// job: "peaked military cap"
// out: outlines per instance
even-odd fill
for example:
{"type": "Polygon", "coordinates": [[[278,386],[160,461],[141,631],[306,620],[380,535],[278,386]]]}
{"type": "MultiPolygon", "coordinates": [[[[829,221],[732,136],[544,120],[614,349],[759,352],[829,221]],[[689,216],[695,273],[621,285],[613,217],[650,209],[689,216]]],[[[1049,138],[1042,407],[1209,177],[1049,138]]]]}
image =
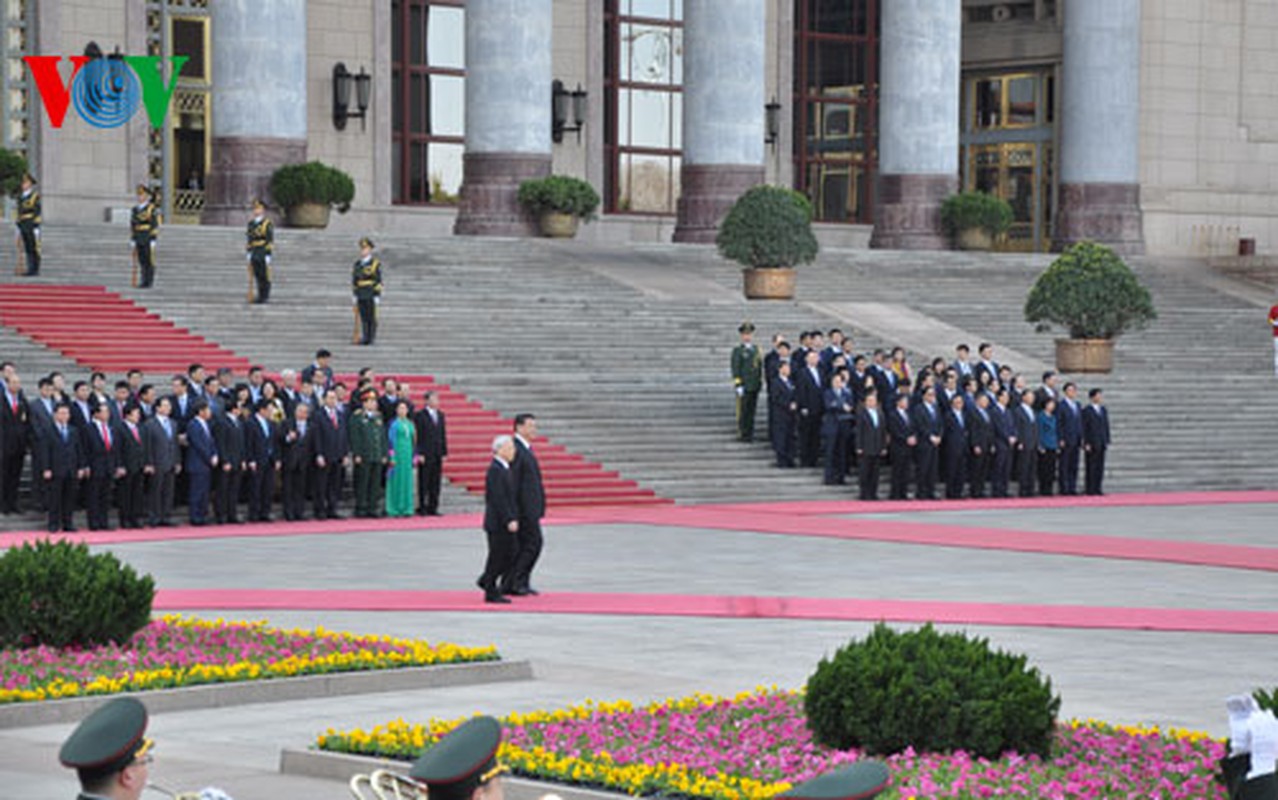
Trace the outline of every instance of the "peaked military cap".
{"type": "Polygon", "coordinates": [[[753,333],[756,329],[755,325],[749,321],[745,321],[739,326],[738,331],[740,333],[746,333],[748,332],[753,333]]]}
{"type": "Polygon", "coordinates": [[[151,190],[147,185],[143,183],[139,183],[136,188],[136,192],[144,192],[149,195],[152,194],[151,190]]]}
{"type": "Polygon", "coordinates": [[[490,781],[506,769],[495,760],[501,740],[501,727],[493,717],[481,716],[466,721],[443,738],[416,761],[410,771],[410,777],[427,784],[431,800],[467,800],[476,788],[490,781]]]}
{"type": "Polygon", "coordinates": [[[366,247],[373,250],[375,246],[372,240],[368,237],[362,237],[359,241],[359,246],[362,248],[366,247]]]}
{"type": "Polygon", "coordinates": [[[794,800],[867,800],[876,796],[890,784],[890,773],[885,765],[877,761],[863,760],[823,774],[777,796],[794,800]]]}
{"type": "Polygon", "coordinates": [[[141,702],[131,697],[121,697],[110,701],[93,712],[80,723],[59,750],[59,759],[64,766],[78,770],[82,780],[106,776],[122,770],[149,751],[153,742],[144,736],[148,719],[147,711],[141,702]]]}
{"type": "Polygon", "coordinates": [[[38,182],[34,176],[30,172],[24,173],[23,179],[31,183],[33,186],[38,184],[38,182]]]}

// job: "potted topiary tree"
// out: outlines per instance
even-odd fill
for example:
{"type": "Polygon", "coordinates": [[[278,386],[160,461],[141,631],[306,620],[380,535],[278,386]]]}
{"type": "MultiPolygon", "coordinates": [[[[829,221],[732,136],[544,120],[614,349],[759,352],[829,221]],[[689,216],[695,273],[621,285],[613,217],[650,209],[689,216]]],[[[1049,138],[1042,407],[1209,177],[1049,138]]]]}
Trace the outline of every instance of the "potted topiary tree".
{"type": "Polygon", "coordinates": [[[1114,339],[1126,331],[1141,328],[1157,317],[1150,294],[1127,265],[1112,249],[1093,242],[1080,242],[1067,248],[1036,280],[1027,299],[1024,311],[1025,319],[1042,331],[1054,324],[1066,329],[1070,338],[1056,340],[1056,363],[1059,370],[1068,373],[1091,372],[1108,372],[1112,370],[1114,339]]]}
{"type": "Polygon", "coordinates": [[[716,242],[720,255],[743,265],[744,294],[750,299],[791,299],[795,296],[796,264],[812,262],[820,249],[811,228],[812,206],[807,197],[796,191],[775,186],[761,185],[752,188],[739,197],[730,209],[719,227],[716,242]]]}
{"type": "Polygon", "coordinates": [[[300,164],[291,164],[280,167],[273,173],[270,189],[275,203],[285,209],[287,224],[292,227],[311,228],[323,228],[327,226],[331,207],[336,207],[339,213],[346,213],[355,195],[355,183],[345,172],[317,161],[300,164]]]}
{"type": "Polygon", "coordinates": [[[996,237],[1007,231],[1013,219],[1013,213],[1010,205],[1005,200],[983,192],[973,191],[952,195],[943,202],[941,209],[942,223],[948,233],[953,236],[961,250],[991,250],[996,237]]]}
{"type": "Polygon", "coordinates": [[[541,233],[545,236],[555,238],[571,238],[575,236],[580,220],[591,220],[600,202],[600,196],[588,182],[574,177],[553,175],[544,178],[527,180],[521,183],[518,192],[518,202],[531,214],[537,217],[541,233]]]}

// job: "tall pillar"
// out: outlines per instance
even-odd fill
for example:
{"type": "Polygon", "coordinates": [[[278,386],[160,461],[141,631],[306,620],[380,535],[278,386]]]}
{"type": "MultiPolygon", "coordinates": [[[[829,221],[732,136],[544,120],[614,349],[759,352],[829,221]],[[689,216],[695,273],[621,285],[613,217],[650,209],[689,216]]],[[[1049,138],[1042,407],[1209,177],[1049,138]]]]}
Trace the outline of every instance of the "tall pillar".
{"type": "Polygon", "coordinates": [[[466,5],[465,148],[459,210],[453,232],[460,235],[529,236],[535,233],[532,221],[516,202],[520,181],[550,175],[551,165],[552,42],[553,22],[552,0],[469,0],[466,5]]]}
{"type": "Polygon", "coordinates": [[[202,220],[206,224],[229,224],[243,221],[253,198],[267,196],[271,174],[281,165],[305,161],[307,136],[306,33],[306,0],[218,0],[210,4],[212,32],[212,159],[206,184],[206,202],[202,220]]]}
{"type": "Polygon", "coordinates": [[[878,189],[872,247],[913,250],[942,249],[949,247],[940,222],[940,204],[958,188],[959,121],[962,9],[959,0],[887,0],[881,4],[879,163],[878,189]]]}
{"type": "Polygon", "coordinates": [[[746,190],[764,181],[766,9],[765,0],[693,0],[684,5],[684,64],[681,186],[674,240],[678,242],[713,242],[720,223],[734,201],[746,190]]]}
{"type": "Polygon", "coordinates": [[[1054,246],[1060,248],[1084,239],[1106,244],[1125,254],[1138,254],[1144,251],[1139,185],[1140,48],[1141,22],[1140,0],[1072,0],[1064,6],[1060,191],[1054,246]]]}

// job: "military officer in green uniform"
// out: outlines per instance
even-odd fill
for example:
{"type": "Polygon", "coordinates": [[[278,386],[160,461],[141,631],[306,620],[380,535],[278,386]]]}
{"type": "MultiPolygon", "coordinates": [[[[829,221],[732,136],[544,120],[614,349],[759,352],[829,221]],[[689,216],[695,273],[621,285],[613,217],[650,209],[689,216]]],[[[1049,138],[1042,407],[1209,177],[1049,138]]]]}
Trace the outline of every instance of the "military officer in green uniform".
{"type": "Polygon", "coordinates": [[[147,784],[150,771],[152,740],[146,738],[147,712],[142,703],[132,697],[121,697],[109,701],[82,720],[60,749],[59,758],[63,766],[76,769],[81,786],[80,800],[138,800],[147,784]]]}
{"type": "Polygon", "coordinates": [[[373,517],[382,515],[383,497],[382,471],[388,459],[388,449],[386,427],[378,410],[378,398],[375,390],[367,389],[360,395],[362,408],[353,414],[349,423],[350,450],[354,466],[355,517],[373,517]]]}
{"type": "Polygon", "coordinates": [[[736,413],[739,437],[743,441],[748,442],[753,441],[757,402],[762,384],[762,355],[759,349],[752,341],[755,326],[748,321],[739,326],[740,342],[733,350],[731,360],[733,380],[737,397],[736,413]]]}
{"type": "Polygon", "coordinates": [[[140,288],[149,288],[154,282],[154,250],[161,218],[160,212],[148,187],[140,183],[136,188],[137,204],[132,208],[131,219],[131,242],[133,250],[135,267],[140,268],[141,276],[135,283],[140,288]]]}
{"type": "Polygon", "coordinates": [[[376,336],[378,308],[383,288],[381,263],[373,253],[374,243],[367,237],[360,239],[361,257],[354,264],[352,276],[352,285],[358,323],[358,329],[353,341],[363,345],[372,345],[376,336]]]}
{"type": "Polygon", "coordinates": [[[442,738],[415,762],[409,773],[410,779],[426,785],[430,800],[502,800],[503,794],[500,775],[508,769],[497,760],[502,734],[499,723],[490,716],[479,716],[468,720],[442,738]]]}
{"type": "Polygon", "coordinates": [[[25,276],[38,276],[41,260],[41,238],[42,207],[40,193],[35,189],[36,181],[33,176],[28,173],[23,176],[21,183],[21,193],[18,200],[17,217],[17,228],[25,259],[25,276]]]}
{"type": "Polygon", "coordinates": [[[258,199],[253,202],[254,217],[247,223],[246,240],[247,257],[257,289],[256,296],[253,302],[261,304],[269,301],[272,283],[271,276],[271,263],[273,252],[274,229],[272,221],[266,216],[266,208],[262,200],[258,199]]]}

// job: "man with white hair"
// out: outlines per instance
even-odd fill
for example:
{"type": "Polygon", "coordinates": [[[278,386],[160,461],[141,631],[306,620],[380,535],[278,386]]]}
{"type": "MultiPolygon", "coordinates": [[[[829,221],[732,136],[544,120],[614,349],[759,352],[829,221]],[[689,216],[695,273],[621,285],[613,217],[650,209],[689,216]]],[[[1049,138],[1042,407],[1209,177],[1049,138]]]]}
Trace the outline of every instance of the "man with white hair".
{"type": "Polygon", "coordinates": [[[487,603],[510,604],[510,600],[504,596],[499,581],[509,570],[516,552],[516,539],[519,528],[515,488],[510,469],[515,453],[514,438],[508,434],[494,438],[492,445],[493,458],[486,475],[484,529],[487,537],[488,553],[485,568],[477,583],[484,592],[484,599],[487,603]]]}
{"type": "Polygon", "coordinates": [[[295,370],[287,368],[281,371],[280,392],[285,408],[287,418],[293,418],[296,407],[304,400],[297,390],[297,374],[295,370]]]}

